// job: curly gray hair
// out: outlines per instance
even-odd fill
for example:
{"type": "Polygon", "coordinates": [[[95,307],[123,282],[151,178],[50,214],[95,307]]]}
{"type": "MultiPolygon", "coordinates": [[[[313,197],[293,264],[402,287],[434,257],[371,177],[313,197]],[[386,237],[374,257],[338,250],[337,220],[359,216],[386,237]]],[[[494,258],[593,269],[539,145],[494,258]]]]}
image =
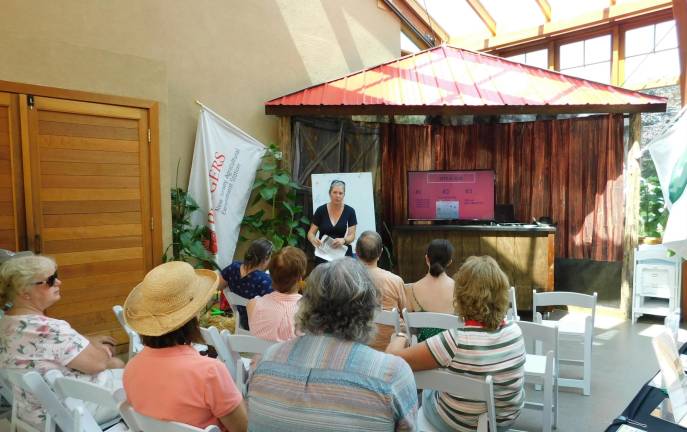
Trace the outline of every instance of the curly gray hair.
{"type": "Polygon", "coordinates": [[[363,343],[367,343],[374,335],[376,328],[373,322],[375,310],[379,307],[377,289],[372,281],[366,268],[359,262],[351,258],[342,258],[316,267],[307,279],[296,320],[298,329],[304,333],[317,334],[327,334],[341,339],[363,343]]]}

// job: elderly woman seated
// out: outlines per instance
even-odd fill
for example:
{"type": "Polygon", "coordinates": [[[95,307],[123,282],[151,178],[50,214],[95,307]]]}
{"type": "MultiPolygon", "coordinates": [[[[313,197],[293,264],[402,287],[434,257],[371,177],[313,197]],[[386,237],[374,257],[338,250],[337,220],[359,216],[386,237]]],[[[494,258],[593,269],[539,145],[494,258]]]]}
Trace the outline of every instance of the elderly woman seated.
{"type": "Polygon", "coordinates": [[[358,262],[350,258],[344,258],[317,266],[307,280],[297,317],[297,327],[304,335],[271,347],[263,356],[249,382],[249,429],[254,430],[291,431],[333,431],[370,430],[379,431],[414,430],[417,411],[416,388],[411,370],[401,358],[377,351],[365,345],[372,335],[374,310],[378,307],[377,292],[365,268],[358,262]]]}
{"type": "Polygon", "coordinates": [[[124,373],[124,387],[129,401],[134,409],[141,414],[162,420],[179,422],[202,428],[213,425],[233,431],[245,431],[247,418],[242,396],[236,387],[223,363],[215,359],[201,356],[190,344],[202,341],[197,316],[214,294],[220,281],[218,275],[210,270],[195,270],[186,262],[169,262],[158,266],[149,272],[141,283],[134,287],[124,304],[124,316],[127,324],[140,334],[145,348],[127,364],[124,373]]]}
{"type": "Polygon", "coordinates": [[[307,258],[304,252],[294,247],[286,246],[274,254],[270,260],[269,269],[272,281],[273,292],[260,297],[256,297],[250,300],[247,305],[247,310],[251,334],[259,338],[281,342],[291,339],[296,336],[294,321],[301,296],[298,291],[307,269],[307,258]]]}
{"type": "MultiPolygon", "coordinates": [[[[490,374],[493,378],[497,425],[499,430],[508,428],[519,415],[524,403],[524,375],[525,349],[520,328],[515,324],[504,320],[508,305],[508,280],[494,259],[487,256],[467,258],[454,277],[455,283],[454,305],[456,314],[465,318],[465,328],[445,331],[409,348],[405,348],[408,341],[404,335],[394,336],[386,351],[398,355],[405,359],[415,371],[445,367],[454,372],[476,375],[480,378],[490,374]]],[[[426,390],[423,395],[423,411],[429,422],[439,431],[475,431],[480,413],[486,412],[485,404],[462,399],[460,393],[450,394],[426,390]]]]}
{"type": "MultiPolygon", "coordinates": [[[[0,265],[0,304],[7,305],[8,309],[0,321],[0,367],[6,369],[35,370],[42,374],[53,369],[59,370],[63,375],[86,380],[112,389],[121,387],[121,371],[107,370],[124,366],[122,361],[112,356],[114,340],[107,336],[85,337],[73,329],[67,322],[46,316],[45,311],[59,301],[61,282],[58,276],[56,263],[48,257],[31,255],[12,258],[0,265]]],[[[39,429],[44,427],[46,413],[37,400],[19,389],[15,389],[19,418],[39,429]]],[[[87,408],[92,411],[97,421],[105,421],[116,417],[118,413],[89,404],[87,408]]]]}

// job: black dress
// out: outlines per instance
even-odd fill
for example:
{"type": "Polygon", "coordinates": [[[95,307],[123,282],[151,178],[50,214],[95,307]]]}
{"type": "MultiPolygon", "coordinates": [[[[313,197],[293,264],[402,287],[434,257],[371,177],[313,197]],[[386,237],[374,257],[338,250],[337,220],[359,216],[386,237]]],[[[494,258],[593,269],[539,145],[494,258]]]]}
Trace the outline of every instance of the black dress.
{"type": "MultiPolygon", "coordinates": [[[[332,238],[344,238],[348,228],[357,225],[357,219],[355,211],[352,207],[344,204],[344,208],[340,217],[336,224],[337,225],[332,225],[330,217],[327,208],[327,204],[324,204],[316,209],[311,222],[318,227],[319,235],[319,239],[326,235],[332,238]]],[[[347,246],[346,256],[353,257],[351,244],[347,246]]],[[[318,257],[315,257],[315,262],[318,263],[327,262],[318,257]]]]}

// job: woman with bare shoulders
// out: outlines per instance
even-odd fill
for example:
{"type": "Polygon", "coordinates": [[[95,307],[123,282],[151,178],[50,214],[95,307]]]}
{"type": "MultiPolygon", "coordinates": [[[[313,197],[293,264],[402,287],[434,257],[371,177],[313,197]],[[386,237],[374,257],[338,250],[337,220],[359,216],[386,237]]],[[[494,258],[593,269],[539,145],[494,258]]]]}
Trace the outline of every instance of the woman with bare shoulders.
{"type": "MultiPolygon", "coordinates": [[[[425,256],[428,272],[424,277],[407,288],[406,295],[409,305],[409,310],[419,312],[433,312],[451,314],[456,314],[453,307],[454,289],[454,281],[446,272],[447,267],[452,263],[453,247],[449,241],[444,239],[435,239],[430,242],[425,256]]],[[[422,341],[444,330],[443,329],[423,328],[418,335],[418,341],[422,341]]]]}

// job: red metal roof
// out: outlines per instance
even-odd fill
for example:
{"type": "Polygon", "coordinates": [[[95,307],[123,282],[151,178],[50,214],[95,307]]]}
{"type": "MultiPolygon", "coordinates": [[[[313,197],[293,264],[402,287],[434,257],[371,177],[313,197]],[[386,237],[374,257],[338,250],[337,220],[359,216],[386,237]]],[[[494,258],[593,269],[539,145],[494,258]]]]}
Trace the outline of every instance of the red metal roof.
{"type": "Polygon", "coordinates": [[[470,51],[446,45],[442,45],[373,67],[269,101],[264,108],[267,114],[283,115],[304,114],[350,115],[355,114],[455,114],[574,113],[647,112],[666,111],[666,99],[514,62],[492,55],[470,51]]]}

